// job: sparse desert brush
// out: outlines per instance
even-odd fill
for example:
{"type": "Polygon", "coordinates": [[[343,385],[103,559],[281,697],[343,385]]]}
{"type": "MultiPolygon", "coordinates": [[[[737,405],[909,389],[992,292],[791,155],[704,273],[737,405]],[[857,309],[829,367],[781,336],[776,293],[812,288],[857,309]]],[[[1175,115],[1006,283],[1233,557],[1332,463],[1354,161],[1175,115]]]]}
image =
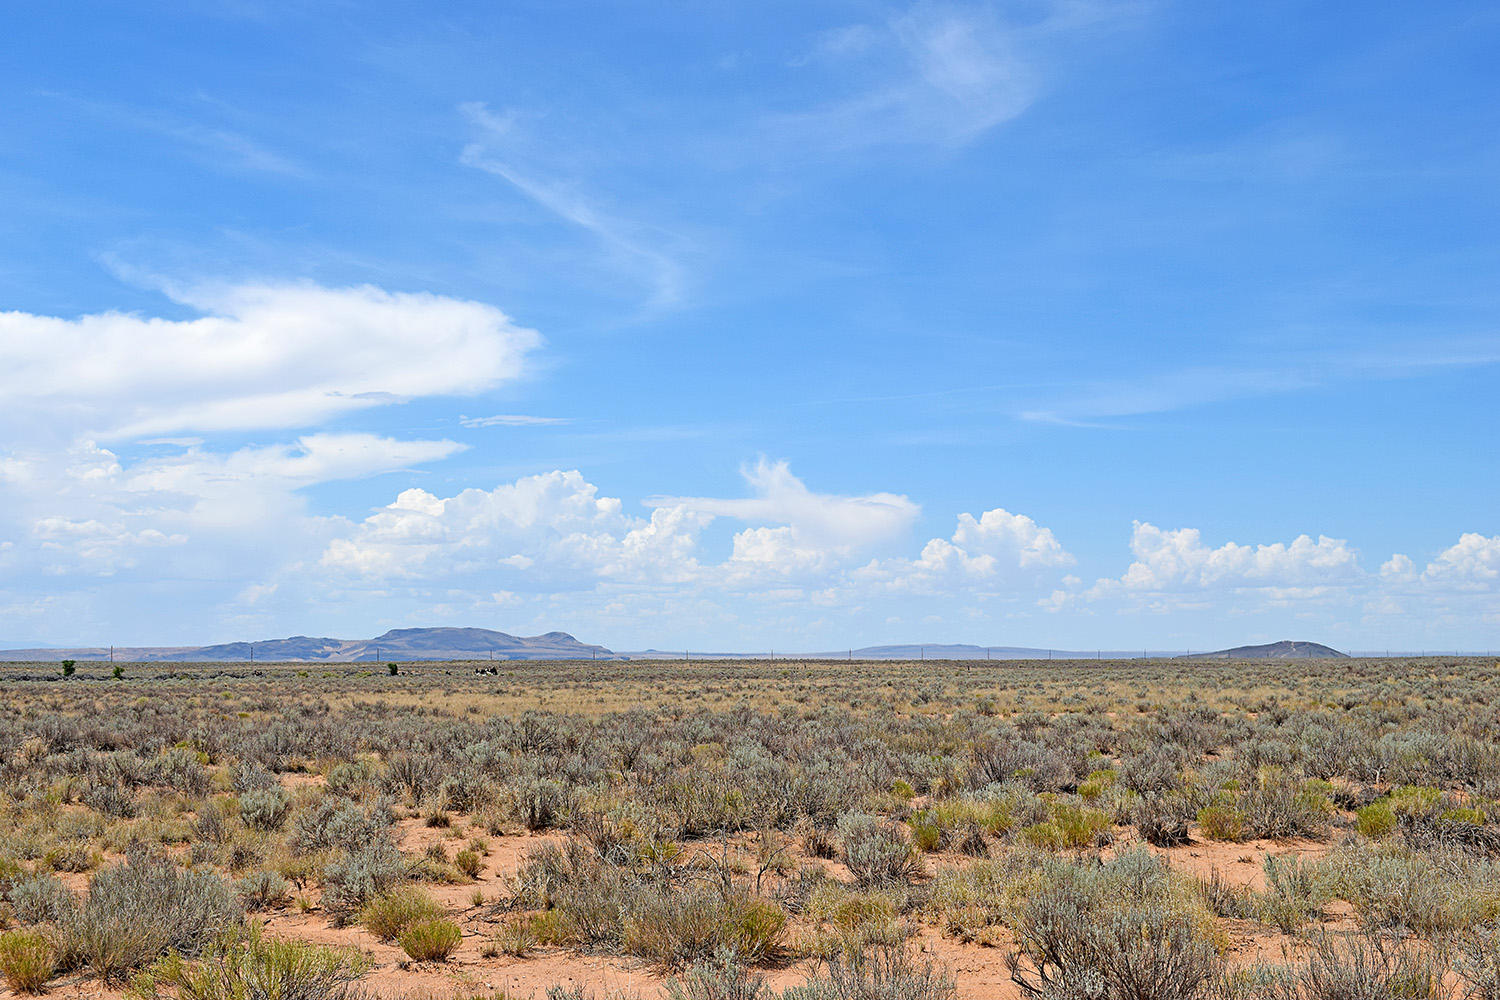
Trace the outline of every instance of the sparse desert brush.
{"type": "Polygon", "coordinates": [[[1256,911],[1261,919],[1276,926],[1284,933],[1292,934],[1309,921],[1320,916],[1322,907],[1328,900],[1327,881],[1315,866],[1302,863],[1298,856],[1280,857],[1268,854],[1263,859],[1266,889],[1256,901],[1256,911]]]}
{"type": "Polygon", "coordinates": [[[668,981],[664,986],[666,1000],[771,1000],[772,995],[762,976],[750,971],[734,952],[722,948],[711,958],[696,963],[682,976],[668,981]]]}
{"type": "Polygon", "coordinates": [[[840,857],[858,884],[865,885],[908,882],[923,871],[919,854],[900,828],[888,821],[867,815],[853,814],[839,819],[840,857]]]}
{"type": "Polygon", "coordinates": [[[1160,847],[1169,847],[1187,843],[1190,838],[1191,799],[1175,792],[1141,797],[1132,806],[1130,819],[1140,834],[1147,842],[1160,847]]]}
{"type": "Polygon", "coordinates": [[[368,847],[339,855],[326,863],[322,875],[323,887],[322,906],[341,924],[349,922],[368,901],[393,888],[405,878],[408,872],[407,863],[398,850],[387,841],[378,841],[368,847]]]}
{"type": "Polygon", "coordinates": [[[1333,896],[1350,901],[1361,926],[1375,932],[1404,931],[1435,939],[1484,924],[1500,916],[1500,862],[1449,848],[1433,851],[1415,849],[1396,843],[1353,842],[1339,845],[1317,865],[1319,873],[1333,896]]]}
{"type": "Polygon", "coordinates": [[[565,787],[550,779],[538,778],[529,778],[507,789],[513,814],[527,831],[540,831],[559,824],[571,810],[573,798],[565,787]]]}
{"type": "MultiPolygon", "coordinates": [[[[943,664],[601,664],[583,678],[565,665],[527,664],[494,681],[423,669],[391,682],[382,670],[131,666],[130,685],[27,679],[26,668],[0,665],[8,700],[0,709],[0,746],[11,748],[0,770],[0,889],[17,923],[55,927],[61,968],[87,969],[68,932],[98,858],[146,842],[205,876],[231,877],[234,908],[281,905],[273,871],[340,925],[356,917],[375,896],[420,881],[467,882],[474,831],[570,830],[570,844],[524,863],[515,893],[485,890],[497,907],[526,912],[537,942],[615,954],[633,947],[677,968],[737,939],[728,899],[766,900],[774,909],[747,907],[742,932],[798,914],[779,947],[815,957],[899,939],[923,922],[963,941],[1005,944],[1026,899],[1059,885],[1083,885],[1097,913],[1153,911],[1200,942],[1222,945],[1219,917],[1268,921],[1257,933],[1310,934],[1327,899],[1347,900],[1359,925],[1459,957],[1460,941],[1500,918],[1500,679],[1491,662],[1450,658],[1297,664],[1091,663],[1084,693],[1077,664],[990,664],[973,676],[943,664]],[[1063,856],[1127,823],[1157,847],[1186,842],[1189,821],[1205,808],[1205,832],[1241,839],[1322,836],[1345,823],[1331,804],[1353,816],[1354,830],[1322,860],[1268,876],[1265,894],[1182,878],[1154,863],[1063,856]],[[412,824],[392,825],[440,805],[452,819],[441,860],[395,848],[412,824]],[[763,865],[761,840],[819,859],[846,853],[850,877],[838,865],[763,865]],[[916,876],[920,850],[941,851],[930,883],[916,876]],[[1005,717],[972,709],[1004,691],[1005,717]],[[845,914],[870,913],[858,933],[839,930],[845,914]],[[42,873],[64,868],[76,894],[42,873]]],[[[1291,968],[1239,980],[1238,1000],[1263,1000],[1291,968]]]]}
{"type": "Polygon", "coordinates": [[[124,863],[100,870],[94,877],[84,898],[60,914],[64,956],[103,979],[116,981],[170,950],[189,956],[195,955],[215,936],[240,925],[244,911],[229,885],[212,873],[183,870],[167,859],[136,852],[124,863]]]}
{"type": "Polygon", "coordinates": [[[1061,883],[1044,888],[1027,902],[1016,919],[1016,947],[1006,958],[1012,979],[1026,997],[1086,996],[1150,998],[1154,1000],[1196,1000],[1210,997],[1221,974],[1222,964],[1214,944],[1196,935],[1192,923],[1171,911],[1151,905],[1100,907],[1099,902],[1077,886],[1061,883]]]}
{"type": "Polygon", "coordinates": [[[928,910],[943,931],[960,939],[992,944],[998,940],[996,929],[1004,927],[1014,918],[1017,906],[1037,886],[1043,870],[1042,856],[1025,848],[1007,852],[994,859],[977,860],[961,866],[947,867],[937,870],[929,889],[928,910]]]}
{"type": "Polygon", "coordinates": [[[1445,980],[1447,970],[1440,954],[1389,935],[1358,935],[1338,936],[1324,933],[1316,937],[1313,950],[1307,961],[1271,983],[1267,994],[1274,1000],[1345,1000],[1349,998],[1398,998],[1402,1000],[1448,1000],[1453,994],[1445,980]]]}
{"type": "Polygon", "coordinates": [[[523,959],[538,943],[538,936],[534,927],[535,919],[532,914],[517,914],[503,922],[495,932],[492,940],[495,952],[523,959]]]}
{"type": "Polygon", "coordinates": [[[839,951],[826,956],[804,986],[790,988],[783,993],[783,1000],[863,1000],[867,998],[892,998],[896,1000],[952,1000],[957,994],[956,986],[947,971],[926,960],[919,964],[914,962],[902,942],[878,942],[853,951],[839,951]]]}
{"type": "Polygon", "coordinates": [[[276,908],[286,905],[290,898],[290,882],[275,871],[255,871],[235,882],[235,890],[247,910],[258,911],[276,908]]]}
{"type": "Polygon", "coordinates": [[[249,828],[266,831],[279,830],[291,812],[291,797],[279,784],[266,788],[253,788],[241,794],[239,800],[241,819],[249,828]]]}

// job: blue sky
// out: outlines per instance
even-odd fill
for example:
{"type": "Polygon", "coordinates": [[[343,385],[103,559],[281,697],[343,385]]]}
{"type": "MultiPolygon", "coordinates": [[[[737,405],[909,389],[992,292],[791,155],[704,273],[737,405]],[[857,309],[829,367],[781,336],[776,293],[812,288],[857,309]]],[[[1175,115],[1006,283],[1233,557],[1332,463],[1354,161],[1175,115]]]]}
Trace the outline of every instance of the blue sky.
{"type": "Polygon", "coordinates": [[[1495,459],[1500,338],[1500,101],[1496,100],[1500,16],[1490,4],[1302,3],[728,4],[321,4],[36,4],[0,14],[0,130],[0,642],[184,643],[300,632],[358,637],[401,624],[470,624],[528,634],[558,627],[617,648],[817,649],[886,641],[962,641],[1075,648],[1197,648],[1295,636],[1353,648],[1500,648],[1500,480],[1495,459]]]}

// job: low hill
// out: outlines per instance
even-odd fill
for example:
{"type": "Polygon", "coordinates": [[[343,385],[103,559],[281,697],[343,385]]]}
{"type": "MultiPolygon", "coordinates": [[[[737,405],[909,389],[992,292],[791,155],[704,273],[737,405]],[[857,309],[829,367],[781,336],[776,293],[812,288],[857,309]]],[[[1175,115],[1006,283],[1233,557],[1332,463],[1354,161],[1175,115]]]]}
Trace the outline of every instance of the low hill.
{"type": "Polygon", "coordinates": [[[1242,646],[1218,651],[1192,655],[1186,658],[1201,659],[1300,659],[1323,658],[1348,658],[1346,654],[1320,643],[1305,641],[1284,640],[1267,644],[1242,646]]]}
{"type": "MultiPolygon", "coordinates": [[[[574,659],[608,658],[616,655],[603,646],[582,643],[568,633],[555,631],[527,638],[481,628],[397,628],[371,639],[344,640],[335,638],[298,636],[252,642],[246,641],[195,647],[117,647],[114,652],[117,662],[243,662],[251,660],[270,662],[340,662],[441,660],[574,659]]],[[[81,648],[73,649],[33,649],[0,651],[0,660],[18,661],[99,660],[108,657],[108,648],[81,648]]]]}

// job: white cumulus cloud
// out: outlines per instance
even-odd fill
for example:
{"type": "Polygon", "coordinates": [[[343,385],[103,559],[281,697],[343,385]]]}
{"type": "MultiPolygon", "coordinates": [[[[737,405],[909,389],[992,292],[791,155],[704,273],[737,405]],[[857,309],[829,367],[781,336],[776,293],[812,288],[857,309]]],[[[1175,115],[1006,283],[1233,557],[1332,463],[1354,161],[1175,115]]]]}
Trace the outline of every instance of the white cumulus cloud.
{"type": "Polygon", "coordinates": [[[477,393],[522,375],[526,355],[541,344],[537,332],[514,325],[503,312],[487,304],[421,293],[393,293],[375,287],[329,288],[308,284],[245,284],[174,292],[172,298],[202,315],[182,320],[109,312],[66,318],[14,311],[0,313],[0,393],[8,402],[0,422],[12,434],[61,428],[102,441],[178,432],[312,426],[341,413],[417,397],[477,393]]]}
{"type": "MultiPolygon", "coordinates": [[[[882,492],[855,497],[812,492],[790,469],[786,461],[770,462],[763,459],[741,471],[755,495],[748,498],[660,497],[649,500],[647,504],[657,507],[680,507],[706,515],[781,525],[789,529],[782,543],[803,551],[828,550],[843,555],[897,539],[909,529],[920,513],[920,506],[905,496],[882,492]]],[[[747,541],[747,552],[757,543],[747,541]]]]}
{"type": "Polygon", "coordinates": [[[1315,540],[1304,533],[1288,543],[1244,545],[1229,541],[1215,548],[1205,544],[1198,529],[1188,528],[1165,530],[1146,522],[1136,522],[1129,547],[1135,559],[1118,582],[1127,590],[1139,592],[1168,592],[1244,588],[1293,588],[1348,584],[1360,577],[1356,552],[1343,540],[1322,536],[1315,540]]]}
{"type": "Polygon", "coordinates": [[[1463,533],[1456,544],[1445,550],[1430,562],[1421,575],[1423,582],[1431,585],[1472,591],[1500,589],[1500,536],[1487,536],[1477,533],[1463,533]]]}

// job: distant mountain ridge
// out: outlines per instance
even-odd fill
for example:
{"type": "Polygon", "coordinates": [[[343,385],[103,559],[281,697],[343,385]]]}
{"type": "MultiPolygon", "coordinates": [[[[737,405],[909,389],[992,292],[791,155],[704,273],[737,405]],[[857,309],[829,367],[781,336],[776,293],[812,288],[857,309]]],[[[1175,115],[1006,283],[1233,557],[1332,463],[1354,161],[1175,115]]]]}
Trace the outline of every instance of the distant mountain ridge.
{"type": "MultiPolygon", "coordinates": [[[[554,631],[526,638],[483,628],[449,627],[392,629],[370,640],[299,636],[250,642],[246,641],[199,646],[115,647],[115,660],[126,662],[352,662],[446,660],[682,659],[684,651],[650,649],[618,653],[603,646],[583,643],[567,632],[554,631]]],[[[1146,650],[1072,650],[968,644],[918,643],[877,645],[813,653],[788,650],[777,654],[776,659],[836,660],[850,658],[864,660],[1046,660],[1170,658],[1215,659],[1278,659],[1347,658],[1346,654],[1316,642],[1283,641],[1194,654],[1146,650]]],[[[61,660],[96,661],[108,658],[108,647],[66,648],[35,648],[0,650],[0,661],[55,662],[61,660]]],[[[689,659],[766,659],[771,652],[710,652],[692,650],[689,659]]]]}
{"type": "Polygon", "coordinates": [[[1299,659],[1322,658],[1349,658],[1347,654],[1320,643],[1305,641],[1284,640],[1266,644],[1241,646],[1223,650],[1192,655],[1185,658],[1200,659],[1299,659]]]}
{"type": "MultiPolygon", "coordinates": [[[[246,641],[195,647],[115,647],[114,654],[117,661],[152,662],[246,662],[252,659],[267,662],[351,662],[441,660],[586,659],[616,657],[607,647],[582,643],[567,632],[553,631],[526,638],[488,629],[437,627],[393,629],[373,639],[346,640],[337,638],[300,636],[251,642],[246,641]]],[[[0,660],[19,661],[97,660],[108,657],[108,647],[66,649],[40,648],[0,651],[0,660]]]]}

